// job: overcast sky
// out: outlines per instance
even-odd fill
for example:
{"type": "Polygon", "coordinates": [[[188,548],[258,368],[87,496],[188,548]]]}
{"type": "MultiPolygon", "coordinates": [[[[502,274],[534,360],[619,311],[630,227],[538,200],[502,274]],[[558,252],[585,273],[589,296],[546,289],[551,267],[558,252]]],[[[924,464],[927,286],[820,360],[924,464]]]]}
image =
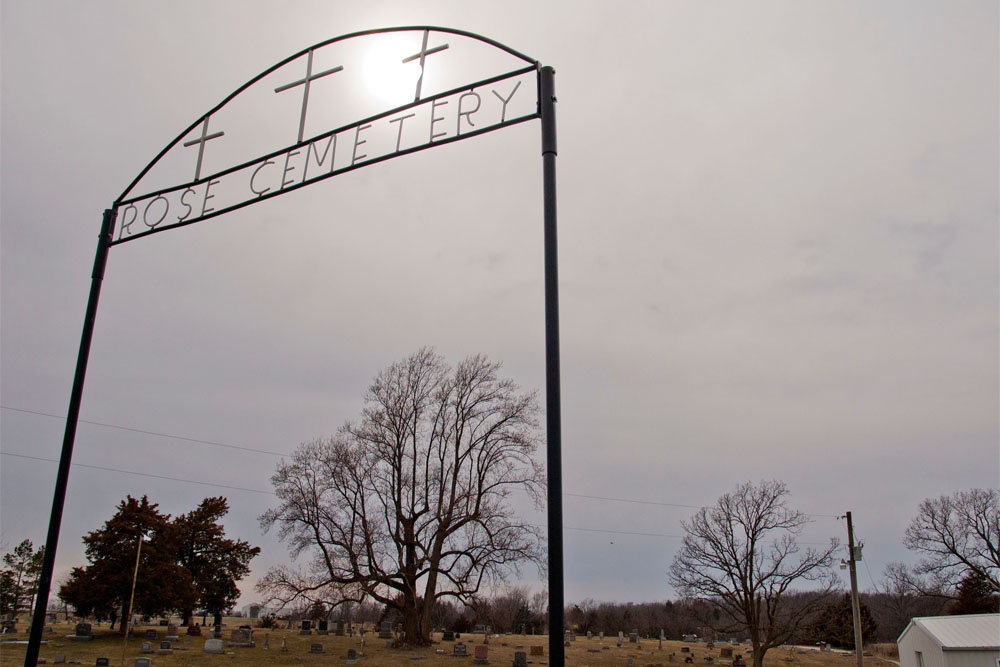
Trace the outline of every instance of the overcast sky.
{"type": "MultiPolygon", "coordinates": [[[[353,31],[399,25],[439,25],[481,33],[556,68],[567,600],[665,600],[667,568],[680,543],[680,521],[743,481],[775,478],[788,483],[792,506],[815,515],[802,540],[818,544],[847,533],[837,515],[851,509],[865,550],[860,586],[871,590],[891,560],[915,561],[902,545],[902,534],[923,498],[1000,484],[998,186],[998,7],[996,2],[339,2],[70,2],[3,0],[0,150],[0,401],[0,534],[5,552],[25,538],[44,543],[55,473],[58,458],[101,214],[163,147],[240,84],[307,46],[353,31]]],[[[523,387],[544,391],[541,162],[538,121],[531,122],[354,171],[246,209],[111,249],[80,418],[92,422],[284,454],[358,415],[367,382],[379,369],[427,344],[453,362],[483,352],[523,387]]],[[[226,532],[262,547],[242,601],[256,600],[251,584],[269,567],[289,560],[275,534],[262,535],[256,518],[275,503],[268,482],[279,457],[81,422],[74,463],[246,489],[238,490],[78,466],[71,473],[57,560],[57,580],[84,560],[80,537],[103,524],[126,494],[146,494],[168,514],[187,512],[207,495],[225,494],[232,504],[226,532]]],[[[446,52],[434,55],[441,68],[466,66],[446,52]]]]}

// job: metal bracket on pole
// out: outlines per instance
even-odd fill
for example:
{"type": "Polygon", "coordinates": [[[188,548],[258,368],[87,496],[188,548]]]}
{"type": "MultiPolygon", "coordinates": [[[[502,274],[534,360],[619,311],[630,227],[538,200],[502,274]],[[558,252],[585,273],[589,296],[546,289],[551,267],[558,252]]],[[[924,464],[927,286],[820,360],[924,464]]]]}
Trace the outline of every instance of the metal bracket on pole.
{"type": "Polygon", "coordinates": [[[112,209],[105,210],[92,273],[92,279],[64,434],[64,438],[57,476],[43,560],[38,582],[35,606],[24,665],[28,667],[34,667],[37,663],[41,640],[44,627],[64,504],[85,376],[101,287],[104,275],[108,251],[112,240],[116,210],[112,209]]]}
{"type": "Polygon", "coordinates": [[[560,368],[559,347],[558,264],[556,222],[557,218],[556,177],[556,137],[554,68],[547,66],[541,68],[539,80],[539,110],[541,118],[543,169],[545,295],[546,403],[547,459],[548,586],[549,590],[549,662],[552,667],[561,667],[565,664],[564,637],[564,580],[563,555],[560,368]]]}

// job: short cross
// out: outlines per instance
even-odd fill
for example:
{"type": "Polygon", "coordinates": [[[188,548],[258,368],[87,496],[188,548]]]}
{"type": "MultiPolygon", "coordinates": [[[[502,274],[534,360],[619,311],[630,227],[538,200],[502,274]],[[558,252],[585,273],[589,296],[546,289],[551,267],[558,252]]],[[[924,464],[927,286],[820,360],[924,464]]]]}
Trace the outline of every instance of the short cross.
{"type": "Polygon", "coordinates": [[[307,58],[307,70],[304,78],[275,88],[275,93],[279,93],[300,85],[304,85],[298,136],[298,142],[302,143],[304,132],[304,125],[306,117],[310,87],[313,80],[338,72],[343,70],[343,66],[338,66],[316,74],[312,74],[313,56],[314,50],[309,50],[307,58]]]}
{"type": "Polygon", "coordinates": [[[201,136],[197,139],[184,143],[183,146],[188,147],[198,144],[199,147],[194,181],[198,181],[200,177],[200,172],[202,164],[205,142],[219,137],[224,136],[224,132],[219,132],[209,135],[208,133],[209,117],[206,116],[202,126],[201,136]]]}
{"type": "Polygon", "coordinates": [[[419,101],[420,97],[425,65],[425,56],[433,54],[442,51],[448,48],[448,44],[441,45],[428,49],[429,30],[424,30],[421,49],[418,53],[403,59],[402,63],[405,64],[419,59],[420,71],[420,76],[417,81],[414,102],[419,101]]]}

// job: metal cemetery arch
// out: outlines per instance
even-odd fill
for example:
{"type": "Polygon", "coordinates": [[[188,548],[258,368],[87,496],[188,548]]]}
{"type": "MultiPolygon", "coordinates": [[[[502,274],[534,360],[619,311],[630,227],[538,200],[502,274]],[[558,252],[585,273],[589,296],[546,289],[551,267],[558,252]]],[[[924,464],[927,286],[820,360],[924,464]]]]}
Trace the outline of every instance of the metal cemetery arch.
{"type": "MultiPolygon", "coordinates": [[[[543,173],[548,542],[550,663],[556,667],[564,665],[561,431],[555,166],[556,148],[554,70],[498,42],[470,32],[431,26],[409,26],[357,32],[330,39],[298,52],[251,79],[185,129],[146,166],[104,214],[92,275],[92,280],[72,390],[25,665],[36,665],[45,619],[83,387],[97,307],[108,251],[112,246],[169,229],[208,219],[355,169],[538,118],[541,122],[543,173]],[[308,134],[307,127],[310,91],[317,81],[345,71],[345,65],[319,62],[327,55],[325,48],[359,38],[391,34],[413,33],[420,37],[420,48],[398,64],[417,63],[420,67],[412,102],[308,134]],[[269,99],[292,100],[301,89],[295,142],[284,146],[263,146],[248,156],[230,142],[209,143],[227,136],[226,127],[211,120],[230,111],[230,104],[263,90],[269,99]],[[477,48],[488,47],[494,59],[512,63],[470,83],[457,84],[424,96],[424,75],[429,57],[450,49],[449,44],[433,38],[456,38],[477,48]],[[166,163],[180,164],[194,162],[194,180],[156,183],[166,163]],[[205,154],[224,144],[229,146],[229,164],[213,171],[205,169],[205,154]],[[534,103],[521,96],[514,102],[517,92],[535,89],[534,103]],[[284,72],[300,61],[306,71],[284,72]],[[413,130],[422,118],[424,123],[420,135],[413,130]],[[278,78],[290,73],[299,78],[278,78]]],[[[241,117],[235,116],[229,138],[236,136],[249,145],[260,139],[240,126],[241,117]]]]}

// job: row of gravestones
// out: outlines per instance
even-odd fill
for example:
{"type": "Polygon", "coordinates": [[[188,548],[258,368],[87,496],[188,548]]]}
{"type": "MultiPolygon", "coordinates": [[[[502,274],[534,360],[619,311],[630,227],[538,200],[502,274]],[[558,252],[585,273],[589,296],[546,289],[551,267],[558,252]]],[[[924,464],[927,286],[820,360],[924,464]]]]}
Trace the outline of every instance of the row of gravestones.
{"type": "MultiPolygon", "coordinates": [[[[152,662],[151,658],[143,657],[139,657],[134,660],[133,667],[152,667],[152,662]]],[[[105,657],[96,658],[95,667],[110,667],[110,659],[105,657]]],[[[54,657],[53,664],[67,664],[66,655],[59,654],[54,657]]]]}

